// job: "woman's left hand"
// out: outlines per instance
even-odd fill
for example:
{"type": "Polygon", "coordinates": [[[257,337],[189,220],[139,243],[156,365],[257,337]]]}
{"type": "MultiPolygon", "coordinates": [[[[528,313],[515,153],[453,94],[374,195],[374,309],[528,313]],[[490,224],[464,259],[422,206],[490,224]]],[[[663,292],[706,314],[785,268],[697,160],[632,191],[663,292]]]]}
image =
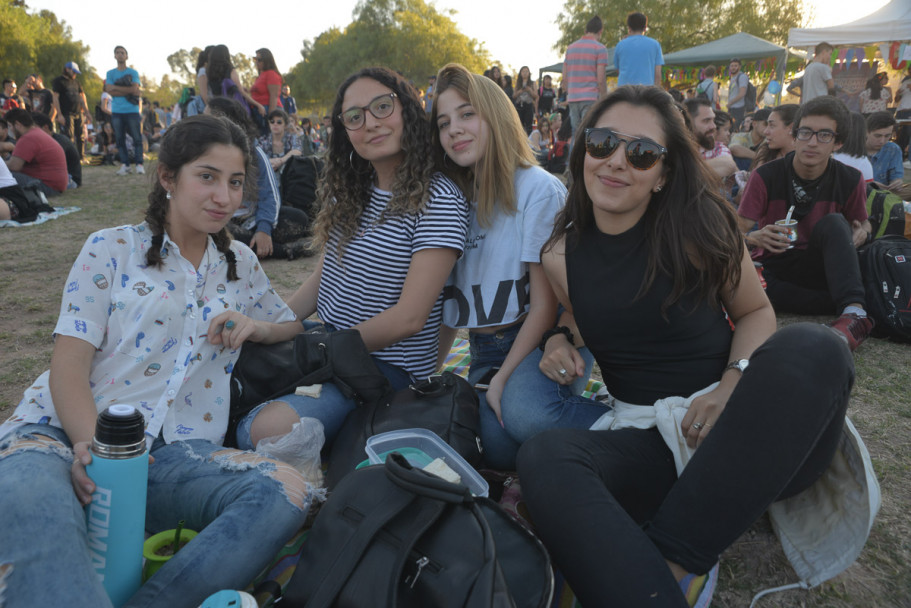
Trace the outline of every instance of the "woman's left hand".
{"type": "Polygon", "coordinates": [[[681,423],[682,431],[690,448],[697,448],[707,436],[716,423],[727,403],[730,393],[719,386],[715,390],[695,398],[689,408],[681,423]]]}
{"type": "Polygon", "coordinates": [[[246,341],[262,341],[261,331],[257,322],[238,312],[228,311],[213,318],[210,324],[207,338],[210,343],[216,345],[222,345],[233,350],[240,347],[246,341]]]}

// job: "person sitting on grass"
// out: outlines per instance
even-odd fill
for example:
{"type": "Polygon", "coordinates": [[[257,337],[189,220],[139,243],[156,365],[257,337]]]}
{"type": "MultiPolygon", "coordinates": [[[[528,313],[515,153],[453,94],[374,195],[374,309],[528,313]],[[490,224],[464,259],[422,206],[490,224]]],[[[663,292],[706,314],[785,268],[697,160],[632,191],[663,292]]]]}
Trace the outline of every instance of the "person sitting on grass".
{"type": "Polygon", "coordinates": [[[170,559],[127,602],[124,607],[156,606],[195,608],[214,591],[246,587],[304,522],[313,496],[312,488],[292,466],[251,452],[222,447],[228,425],[231,371],[245,342],[271,343],[292,338],[303,329],[293,313],[275,293],[252,250],[231,238],[225,227],[240,204],[252,161],[247,135],[228,121],[208,115],[182,119],[165,134],[144,223],[100,230],[88,238],[70,272],[63,295],[50,368],[27,389],[11,418],[0,427],[0,510],[8,522],[0,528],[0,564],[4,564],[3,589],[6,608],[45,606],[112,608],[96,570],[82,508],[91,502],[95,486],[84,467],[92,461],[90,447],[98,414],[112,404],[132,404],[144,416],[146,443],[150,451],[145,525],[148,532],[157,534],[181,520],[200,534],[170,559]]]}
{"type": "Polygon", "coordinates": [[[872,229],[867,217],[865,183],[860,172],[830,158],[843,141],[849,128],[850,115],[842,102],[830,96],[822,96],[799,107],[792,126],[795,150],[784,157],[761,166],[750,176],[738,209],[740,226],[748,245],[754,249],[754,259],[762,263],[768,296],[777,311],[809,315],[842,315],[829,325],[843,336],[853,351],[868,337],[873,325],[865,311],[866,298],[856,249],[870,240],[872,229]],[[787,228],[776,223],[787,218],[796,220],[796,228],[787,228]]]}
{"type": "MultiPolygon", "coordinates": [[[[567,312],[564,318],[577,346],[585,344],[595,356],[610,395],[610,410],[588,430],[563,428],[544,431],[524,443],[518,453],[518,468],[523,494],[539,535],[582,606],[663,607],[708,606],[719,557],[771,506],[799,494],[826,474],[844,436],[845,413],[854,379],[853,357],[838,336],[818,324],[801,323],[776,331],[775,314],[761,287],[731,207],[721,197],[669,95],[656,87],[622,86],[591,108],[579,131],[570,159],[572,180],[566,204],[542,253],[544,269],[567,312]]],[[[579,362],[568,336],[561,334],[548,340],[540,368],[551,380],[566,385],[562,372],[579,362]]],[[[820,550],[847,501],[835,496],[832,501],[813,505],[805,529],[816,522],[813,551],[820,550]]],[[[585,398],[563,390],[569,405],[585,398]]],[[[851,529],[864,527],[847,515],[851,529]]],[[[856,483],[845,491],[861,493],[856,483]]]]}
{"type": "Polygon", "coordinates": [[[309,233],[309,219],[304,211],[288,206],[282,206],[278,179],[270,165],[267,153],[255,144],[255,128],[247,113],[240,103],[230,98],[213,96],[204,110],[205,113],[225,117],[244,130],[250,138],[251,155],[255,158],[257,188],[255,197],[247,197],[228,225],[234,238],[250,246],[260,258],[274,257],[292,260],[296,258],[311,255],[309,233]]]}

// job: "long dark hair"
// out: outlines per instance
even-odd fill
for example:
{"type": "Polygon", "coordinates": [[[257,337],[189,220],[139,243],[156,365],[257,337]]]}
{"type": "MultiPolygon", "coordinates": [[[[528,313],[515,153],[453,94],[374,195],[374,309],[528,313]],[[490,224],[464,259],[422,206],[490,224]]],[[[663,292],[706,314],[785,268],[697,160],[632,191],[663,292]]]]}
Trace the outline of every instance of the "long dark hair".
{"type": "Polygon", "coordinates": [[[393,71],[383,67],[371,67],[363,69],[348,77],[340,86],[331,112],[332,135],[329,139],[325,175],[318,188],[319,213],[314,224],[314,248],[318,248],[328,242],[330,230],[340,235],[338,255],[342,257],[345,246],[356,235],[361,215],[370,199],[376,176],[370,163],[358,155],[350,141],[340,116],[346,91],[356,80],[369,78],[392,90],[396,95],[394,103],[401,106],[403,129],[401,145],[405,158],[396,170],[391,199],[383,213],[383,221],[386,217],[418,213],[430,198],[429,186],[434,170],[433,152],[429,123],[419,95],[414,87],[393,71]]]}
{"type": "Polygon", "coordinates": [[[270,70],[278,72],[278,69],[272,52],[267,48],[260,48],[255,52],[261,57],[261,68],[258,73],[261,73],[270,70]]]}
{"type": "MultiPolygon", "coordinates": [[[[185,165],[202,156],[215,144],[235,146],[242,151],[247,175],[250,174],[251,157],[249,144],[242,130],[225,118],[205,115],[198,115],[183,119],[168,129],[162,138],[159,153],[159,165],[165,167],[168,174],[177,179],[180,171],[185,165]]],[[[165,188],[156,177],[149,195],[145,218],[152,232],[152,245],[146,253],[146,263],[150,266],[160,267],[163,263],[161,251],[170,202],[165,188]]],[[[228,265],[228,280],[237,280],[236,257],[230,248],[231,238],[225,227],[218,232],[210,235],[219,251],[224,254],[228,265]]],[[[255,180],[246,180],[246,185],[255,180]]]]}
{"type": "Polygon", "coordinates": [[[685,294],[693,294],[700,300],[718,306],[723,289],[739,283],[744,244],[733,210],[721,196],[718,181],[698,155],[695,144],[671,96],[659,88],[650,86],[629,85],[621,86],[591,108],[577,132],[569,163],[572,179],[565,207],[556,218],[554,231],[542,249],[547,252],[561,239],[566,239],[565,249],[570,250],[584,232],[596,229],[592,201],[586,189],[584,177],[585,150],[585,129],[595,125],[604,112],[619,102],[653,109],[665,134],[667,153],[664,162],[666,177],[664,188],[652,195],[643,217],[648,245],[648,261],[637,299],[647,293],[659,274],[671,277],[673,286],[662,306],[662,314],[685,294]]]}
{"type": "Polygon", "coordinates": [[[217,95],[221,95],[222,87],[222,82],[225,78],[229,78],[234,67],[227,45],[220,44],[214,46],[209,50],[206,68],[206,73],[209,87],[213,94],[217,95]]]}
{"type": "Polygon", "coordinates": [[[879,100],[881,96],[883,85],[879,74],[876,74],[866,82],[866,87],[870,92],[870,100],[879,100]]]}
{"type": "Polygon", "coordinates": [[[849,117],[848,125],[845,129],[844,140],[839,152],[855,158],[864,158],[866,155],[866,120],[863,115],[858,112],[850,112],[849,117]]]}

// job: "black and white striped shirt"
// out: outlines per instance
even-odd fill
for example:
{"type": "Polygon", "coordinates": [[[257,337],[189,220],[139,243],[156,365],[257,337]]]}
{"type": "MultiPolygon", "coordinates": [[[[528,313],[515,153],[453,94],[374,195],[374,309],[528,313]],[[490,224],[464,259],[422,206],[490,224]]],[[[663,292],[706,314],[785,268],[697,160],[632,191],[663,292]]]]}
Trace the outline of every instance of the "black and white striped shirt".
{"type": "MultiPolygon", "coordinates": [[[[456,185],[443,175],[437,174],[431,179],[429,200],[422,212],[411,215],[388,217],[381,223],[377,223],[391,198],[391,193],[374,188],[369,202],[361,217],[358,234],[346,245],[341,263],[337,257],[339,235],[331,234],[326,248],[318,295],[317,312],[320,319],[340,329],[349,328],[377,315],[398,302],[414,253],[423,249],[450,248],[462,252],[465,244],[469,214],[467,202],[456,185]]],[[[435,372],[442,311],[442,295],[441,291],[422,330],[410,337],[374,353],[378,358],[404,369],[420,379],[435,372]]]]}

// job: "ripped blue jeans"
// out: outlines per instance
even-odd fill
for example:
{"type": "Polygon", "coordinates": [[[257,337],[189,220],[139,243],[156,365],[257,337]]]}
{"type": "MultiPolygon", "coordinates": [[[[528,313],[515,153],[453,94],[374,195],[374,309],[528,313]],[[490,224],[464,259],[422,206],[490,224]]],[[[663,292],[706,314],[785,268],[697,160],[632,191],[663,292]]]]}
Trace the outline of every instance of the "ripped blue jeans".
{"type": "MultiPolygon", "coordinates": [[[[252,453],[222,447],[205,440],[195,439],[167,444],[159,437],[150,450],[155,459],[149,468],[146,528],[149,534],[172,528],[182,519],[200,534],[146,582],[125,606],[131,608],[159,606],[195,608],[218,589],[242,589],[264,568],[303,523],[311,502],[310,488],[297,471],[287,465],[252,453]]],[[[84,512],[71,488],[72,445],[62,429],[42,424],[23,425],[0,440],[0,558],[0,604],[6,608],[45,606],[107,608],[111,605],[90,562],[84,512]]]]}

